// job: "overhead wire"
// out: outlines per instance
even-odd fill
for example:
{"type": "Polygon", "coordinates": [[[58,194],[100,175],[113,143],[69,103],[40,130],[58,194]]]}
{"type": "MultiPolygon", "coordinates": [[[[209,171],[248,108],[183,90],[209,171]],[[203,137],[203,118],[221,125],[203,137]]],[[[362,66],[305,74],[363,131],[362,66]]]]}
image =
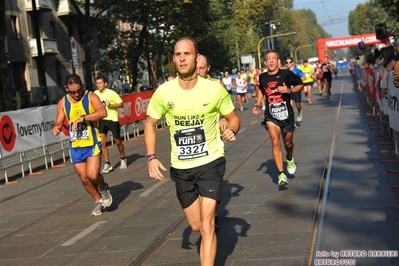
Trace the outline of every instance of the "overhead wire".
{"type": "Polygon", "coordinates": [[[331,18],[326,8],[323,0],[321,1],[324,9],[327,15],[330,20],[331,24],[332,22],[331,18]]]}

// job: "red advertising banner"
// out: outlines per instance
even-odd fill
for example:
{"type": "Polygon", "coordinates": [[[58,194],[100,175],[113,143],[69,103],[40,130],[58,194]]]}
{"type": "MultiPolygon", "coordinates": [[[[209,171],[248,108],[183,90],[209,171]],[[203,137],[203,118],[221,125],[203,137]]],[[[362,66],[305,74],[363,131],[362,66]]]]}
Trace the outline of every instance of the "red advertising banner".
{"type": "Polygon", "coordinates": [[[139,121],[147,118],[146,112],[148,104],[154,92],[150,91],[151,92],[143,92],[134,94],[126,95],[121,96],[122,100],[123,100],[124,104],[123,108],[118,108],[119,116],[119,123],[122,125],[139,121]]]}

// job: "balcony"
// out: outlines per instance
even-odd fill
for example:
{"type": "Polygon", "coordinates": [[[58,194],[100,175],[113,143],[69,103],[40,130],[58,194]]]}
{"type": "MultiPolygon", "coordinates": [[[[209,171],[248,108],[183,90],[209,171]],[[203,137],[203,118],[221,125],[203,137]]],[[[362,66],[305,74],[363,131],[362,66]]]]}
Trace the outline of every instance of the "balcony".
{"type": "MultiPolygon", "coordinates": [[[[73,5],[67,0],[59,0],[59,4],[57,10],[57,15],[59,16],[76,15],[77,13],[73,5]]],[[[90,10],[90,15],[93,17],[97,16],[100,11],[102,11],[102,9],[91,7],[90,10]]],[[[80,10],[84,15],[85,11],[85,10],[83,5],[78,5],[80,10]]],[[[102,14],[102,16],[107,16],[107,11],[103,11],[102,14]]]]}
{"type": "Polygon", "coordinates": [[[35,1],[36,5],[36,9],[42,11],[49,11],[53,10],[53,1],[51,0],[25,0],[25,7],[26,11],[32,11],[33,9],[32,5],[32,1],[35,1]]]}
{"type": "Polygon", "coordinates": [[[57,15],[60,16],[64,16],[74,14],[76,13],[74,7],[72,5],[68,0],[59,0],[59,3],[57,11],[57,15]]]}
{"type": "MultiPolygon", "coordinates": [[[[58,54],[57,42],[56,39],[41,39],[42,54],[45,55],[53,55],[58,54]]],[[[37,57],[38,55],[37,45],[36,38],[29,39],[30,51],[32,57],[37,57]]]]}

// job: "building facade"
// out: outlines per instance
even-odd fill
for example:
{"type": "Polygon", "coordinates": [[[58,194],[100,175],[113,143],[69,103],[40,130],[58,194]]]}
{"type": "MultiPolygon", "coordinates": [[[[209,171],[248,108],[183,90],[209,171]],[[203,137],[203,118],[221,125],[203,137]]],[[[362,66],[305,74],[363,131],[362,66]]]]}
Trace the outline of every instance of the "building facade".
{"type": "MultiPolygon", "coordinates": [[[[83,27],[79,21],[78,16],[68,0],[60,0],[57,7],[54,0],[5,0],[6,35],[5,42],[5,47],[7,62],[10,72],[12,89],[23,95],[23,107],[38,106],[55,103],[65,94],[64,81],[66,75],[73,73],[80,74],[84,83],[85,56],[83,48],[83,27]]],[[[92,30],[92,62],[96,62],[100,56],[97,47],[97,33],[92,30]]]]}

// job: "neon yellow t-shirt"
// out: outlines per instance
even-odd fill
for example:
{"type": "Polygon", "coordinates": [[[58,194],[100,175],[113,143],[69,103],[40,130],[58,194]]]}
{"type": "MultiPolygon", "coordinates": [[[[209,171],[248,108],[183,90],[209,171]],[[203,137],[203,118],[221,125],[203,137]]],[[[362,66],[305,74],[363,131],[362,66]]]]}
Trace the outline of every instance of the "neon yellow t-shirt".
{"type": "Polygon", "coordinates": [[[254,80],[255,75],[254,71],[253,74],[251,71],[250,76],[250,81],[251,85],[254,85],[255,83],[255,78],[254,80]]]}
{"type": "Polygon", "coordinates": [[[147,115],[155,119],[159,119],[164,116],[169,127],[171,146],[171,164],[174,168],[181,169],[187,169],[204,165],[220,157],[224,156],[224,144],[220,137],[220,131],[218,126],[218,122],[220,115],[226,115],[230,113],[234,110],[234,106],[228,93],[219,83],[198,77],[196,86],[190,90],[183,90],[180,86],[177,79],[172,80],[161,85],[154,93],[149,103],[147,110],[147,115]]]}
{"type": "Polygon", "coordinates": [[[308,65],[306,67],[302,65],[298,68],[305,74],[306,79],[302,81],[304,82],[302,83],[306,83],[313,82],[313,80],[314,70],[312,66],[308,65]]]}
{"type": "Polygon", "coordinates": [[[123,101],[119,95],[119,94],[114,91],[110,89],[106,88],[101,92],[97,89],[94,93],[98,96],[105,107],[107,111],[107,117],[103,118],[103,120],[107,120],[111,121],[118,122],[118,112],[117,108],[111,108],[106,106],[105,101],[106,100],[107,100],[112,104],[118,104],[122,102],[124,102],[123,101]]]}
{"type": "Polygon", "coordinates": [[[219,79],[214,78],[210,77],[207,78],[207,79],[215,82],[219,82],[219,79]]]}
{"type": "Polygon", "coordinates": [[[247,73],[245,72],[241,74],[241,76],[246,82],[248,78],[248,77],[247,73]]]}

